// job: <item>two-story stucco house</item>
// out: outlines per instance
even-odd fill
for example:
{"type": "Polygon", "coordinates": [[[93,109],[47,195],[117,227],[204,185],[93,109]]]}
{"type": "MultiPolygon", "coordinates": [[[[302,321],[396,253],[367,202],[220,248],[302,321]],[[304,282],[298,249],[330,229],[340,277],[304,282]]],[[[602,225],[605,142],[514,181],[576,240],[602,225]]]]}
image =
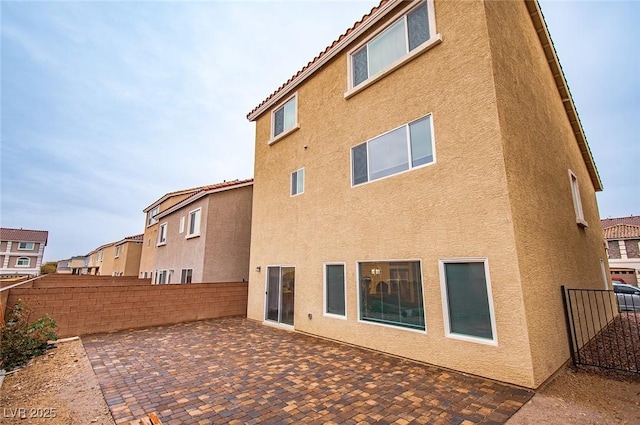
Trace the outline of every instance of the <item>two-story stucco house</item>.
{"type": "Polygon", "coordinates": [[[157,237],[155,244],[153,284],[217,282],[234,282],[247,281],[249,274],[249,257],[251,230],[253,179],[247,180],[234,180],[203,187],[181,201],[155,216],[158,221],[157,237]]]}
{"type": "Polygon", "coordinates": [[[143,211],[145,214],[145,225],[141,250],[141,255],[138,278],[153,278],[153,274],[156,248],[156,243],[158,236],[158,222],[157,215],[178,203],[187,197],[202,189],[202,187],[196,187],[167,193],[147,207],[143,211]]]}
{"type": "Polygon", "coordinates": [[[637,285],[640,281],[640,216],[627,216],[629,217],[609,218],[601,220],[602,225],[607,246],[608,259],[612,278],[621,279],[625,282],[630,284],[637,285]]]}
{"type": "Polygon", "coordinates": [[[48,231],[7,228],[0,228],[0,276],[10,277],[23,276],[36,276],[40,274],[40,269],[43,259],[44,251],[48,241],[48,231]]]}
{"type": "Polygon", "coordinates": [[[538,387],[570,358],[559,285],[605,288],[606,258],[595,193],[603,188],[537,1],[489,1],[389,0],[376,7],[247,115],[256,125],[255,164],[248,315],[250,319],[531,388],[538,387]]]}

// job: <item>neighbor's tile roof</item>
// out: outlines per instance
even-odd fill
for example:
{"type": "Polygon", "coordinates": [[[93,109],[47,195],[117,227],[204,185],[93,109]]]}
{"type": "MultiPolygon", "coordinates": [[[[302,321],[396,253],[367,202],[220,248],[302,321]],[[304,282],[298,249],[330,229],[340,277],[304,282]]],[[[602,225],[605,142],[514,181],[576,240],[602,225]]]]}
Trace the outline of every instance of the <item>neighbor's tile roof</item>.
{"type": "Polygon", "coordinates": [[[622,224],[611,226],[604,229],[604,235],[605,239],[609,240],[632,239],[636,238],[640,238],[640,226],[622,224]]]}
{"type": "Polygon", "coordinates": [[[48,231],[34,230],[21,229],[5,228],[0,228],[0,240],[5,241],[32,242],[44,243],[46,244],[48,240],[48,231]]]}
{"type": "Polygon", "coordinates": [[[370,12],[366,14],[343,34],[342,34],[301,69],[264,100],[249,113],[247,115],[247,119],[261,107],[275,96],[281,92],[301,74],[325,56],[340,42],[368,20],[383,6],[391,0],[382,0],[379,5],[372,8],[370,12]]]}
{"type": "Polygon", "coordinates": [[[640,216],[634,216],[632,215],[627,217],[623,217],[611,218],[601,219],[601,224],[603,228],[605,228],[621,224],[625,224],[635,226],[640,226],[640,216]]]}

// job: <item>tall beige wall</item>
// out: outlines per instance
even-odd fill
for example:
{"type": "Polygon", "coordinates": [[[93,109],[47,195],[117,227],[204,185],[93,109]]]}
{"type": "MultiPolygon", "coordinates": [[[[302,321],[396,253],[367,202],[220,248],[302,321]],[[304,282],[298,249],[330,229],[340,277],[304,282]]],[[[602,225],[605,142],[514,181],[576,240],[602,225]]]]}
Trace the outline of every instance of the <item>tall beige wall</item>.
{"type": "Polygon", "coordinates": [[[252,200],[253,186],[246,186],[209,195],[209,205],[207,211],[206,242],[202,280],[204,282],[228,282],[247,281],[249,277],[249,254],[251,230],[252,200]]]}
{"type": "Polygon", "coordinates": [[[471,373],[528,386],[535,385],[514,235],[514,227],[493,76],[494,71],[483,2],[441,2],[435,3],[437,31],[444,41],[350,98],[343,97],[347,89],[347,59],[342,52],[297,89],[299,130],[269,146],[270,110],[259,117],[256,124],[255,173],[248,316],[256,320],[264,320],[266,269],[267,265],[292,265],[296,266],[295,329],[471,373]],[[356,263],[370,260],[421,260],[427,332],[413,331],[358,321],[356,263]],[[481,344],[445,337],[438,259],[457,257],[488,258],[497,329],[497,345],[481,344]],[[433,117],[436,162],[431,165],[352,188],[350,178],[350,148],[429,113],[433,117]],[[323,316],[323,262],[346,262],[347,310],[346,321],[323,316]],[[305,167],[305,193],[291,198],[289,192],[290,173],[305,167]]]}
{"type": "Polygon", "coordinates": [[[534,370],[534,385],[539,385],[570,357],[562,304],[560,285],[571,287],[604,289],[600,260],[606,259],[595,191],[541,45],[524,2],[487,1],[485,5],[487,18],[505,164],[518,256],[517,266],[520,270],[534,370]],[[577,175],[585,218],[590,227],[582,228],[576,224],[569,174],[569,168],[577,175]]]}

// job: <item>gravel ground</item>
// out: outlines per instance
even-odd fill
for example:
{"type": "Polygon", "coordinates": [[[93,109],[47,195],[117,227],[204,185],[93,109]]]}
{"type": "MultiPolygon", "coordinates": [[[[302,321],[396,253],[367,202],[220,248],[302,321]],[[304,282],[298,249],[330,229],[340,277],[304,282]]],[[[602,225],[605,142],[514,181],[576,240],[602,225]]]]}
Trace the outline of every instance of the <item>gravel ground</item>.
{"type": "MultiPolygon", "coordinates": [[[[26,367],[6,377],[0,391],[0,424],[44,424],[59,425],[84,424],[110,425],[114,423],[99,387],[98,382],[80,340],[59,343],[57,348],[34,360],[26,367]],[[19,419],[20,408],[25,409],[26,419],[19,419]],[[55,417],[41,417],[47,415],[55,417]]],[[[542,424],[578,424],[582,425],[597,424],[640,424],[640,374],[604,373],[583,369],[575,371],[567,367],[561,371],[532,398],[529,402],[507,421],[507,425],[542,424]]]]}

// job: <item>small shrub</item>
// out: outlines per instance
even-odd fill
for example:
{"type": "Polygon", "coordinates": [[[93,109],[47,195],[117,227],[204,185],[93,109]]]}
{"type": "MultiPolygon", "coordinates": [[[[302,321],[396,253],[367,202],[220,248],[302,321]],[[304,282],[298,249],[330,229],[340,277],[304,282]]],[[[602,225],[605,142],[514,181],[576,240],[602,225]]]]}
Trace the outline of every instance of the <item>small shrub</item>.
{"type": "Polygon", "coordinates": [[[45,315],[30,323],[29,321],[32,311],[28,309],[22,300],[19,300],[10,313],[7,321],[2,329],[0,337],[0,369],[4,369],[8,371],[25,364],[30,359],[44,353],[48,346],[47,341],[58,339],[54,329],[57,327],[54,320],[49,315],[45,315]]]}

